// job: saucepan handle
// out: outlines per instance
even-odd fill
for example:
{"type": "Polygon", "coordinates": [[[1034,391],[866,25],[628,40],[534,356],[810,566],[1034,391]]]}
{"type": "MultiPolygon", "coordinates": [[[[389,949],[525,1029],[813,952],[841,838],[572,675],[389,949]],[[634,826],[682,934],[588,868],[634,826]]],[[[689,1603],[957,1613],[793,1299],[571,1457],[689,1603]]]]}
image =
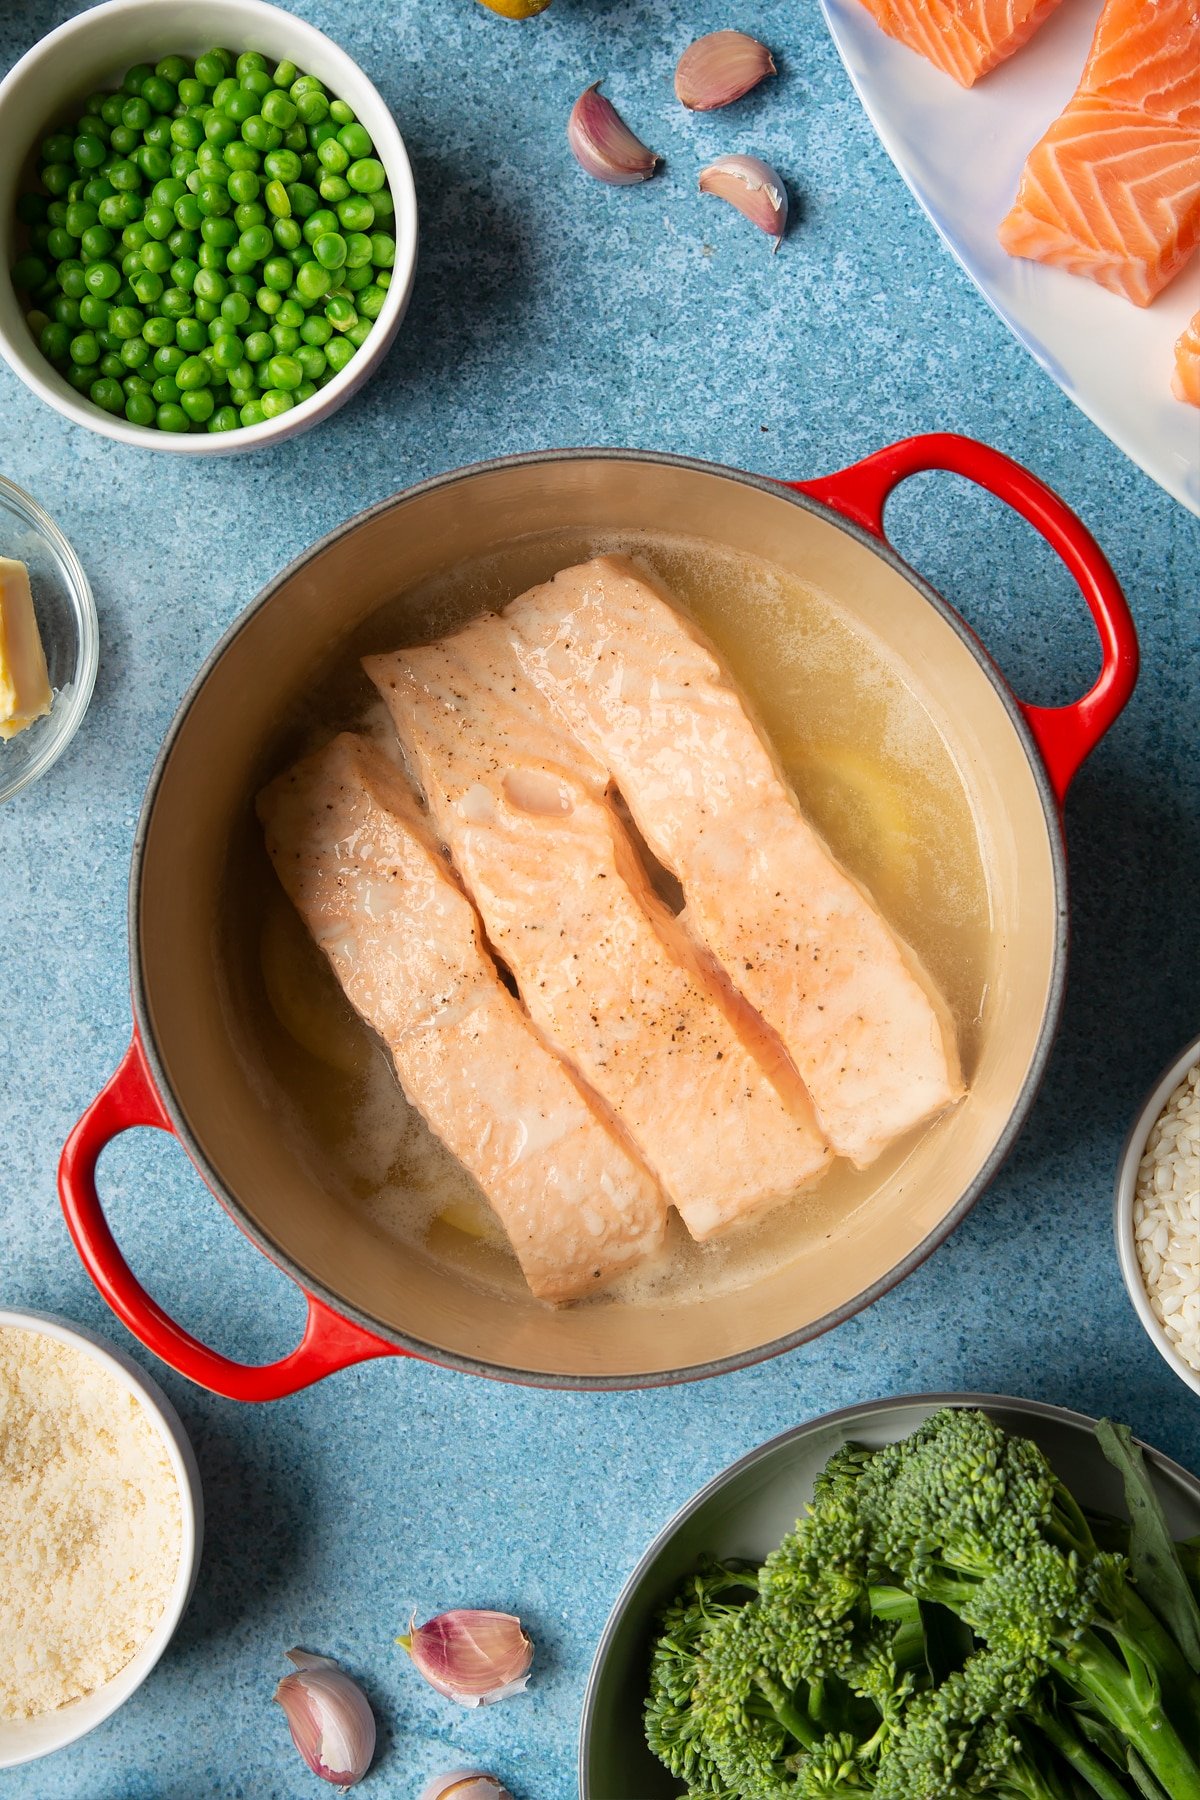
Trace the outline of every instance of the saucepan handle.
{"type": "Polygon", "coordinates": [[[152,1126],[173,1133],[173,1127],[147,1069],[137,1032],[117,1070],[75,1127],[65,1145],[59,1168],[59,1194],[70,1233],[88,1272],[109,1305],[138,1340],[179,1373],[222,1397],[245,1402],[273,1400],[296,1392],[345,1367],[370,1358],[404,1353],[343,1317],[307,1291],[307,1322],[301,1342],[290,1355],[267,1365],[245,1365],[213,1351],[183,1329],[148,1295],[130,1270],[108,1226],[96,1188],[96,1166],[103,1148],[119,1134],[136,1126],[152,1126]]]}
{"type": "Polygon", "coordinates": [[[1049,487],[1018,463],[989,446],[960,435],[935,432],[902,440],[835,474],[814,481],[785,484],[820,501],[886,542],[883,514],[887,498],[902,481],[915,474],[935,470],[960,474],[1003,500],[1037,529],[1065,563],[1084,596],[1100,638],[1102,659],[1099,676],[1089,691],[1074,703],[1056,708],[1021,704],[1060,805],[1077,770],[1121,712],[1134,689],[1139,663],[1137,636],[1127,602],[1105,555],[1081,521],[1049,487]]]}

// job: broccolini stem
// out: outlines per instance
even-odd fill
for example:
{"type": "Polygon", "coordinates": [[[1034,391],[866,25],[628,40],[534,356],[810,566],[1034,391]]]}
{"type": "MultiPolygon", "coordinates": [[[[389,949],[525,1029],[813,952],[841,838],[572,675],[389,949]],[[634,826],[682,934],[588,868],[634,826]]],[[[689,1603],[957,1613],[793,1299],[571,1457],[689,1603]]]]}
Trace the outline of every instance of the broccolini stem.
{"type": "Polygon", "coordinates": [[[1128,1790],[1121,1778],[1090,1751],[1076,1735],[1051,1714],[1039,1712],[1036,1716],[1038,1728],[1063,1758],[1102,1800],[1128,1800],[1128,1790]]]}
{"type": "MultiPolygon", "coordinates": [[[[795,1705],[792,1697],[780,1682],[763,1667],[756,1672],[756,1684],[771,1708],[779,1722],[797,1741],[805,1749],[813,1749],[819,1740],[817,1732],[812,1723],[795,1705]]],[[[1196,1799],[1200,1800],[1200,1790],[1196,1799]]]]}
{"type": "Polygon", "coordinates": [[[1162,1785],[1171,1800],[1200,1800],[1200,1769],[1160,1705],[1149,1713],[1139,1703],[1129,1673],[1094,1632],[1088,1632],[1069,1652],[1052,1648],[1047,1663],[1070,1689],[1099,1708],[1105,1718],[1120,1731],[1162,1785]]]}

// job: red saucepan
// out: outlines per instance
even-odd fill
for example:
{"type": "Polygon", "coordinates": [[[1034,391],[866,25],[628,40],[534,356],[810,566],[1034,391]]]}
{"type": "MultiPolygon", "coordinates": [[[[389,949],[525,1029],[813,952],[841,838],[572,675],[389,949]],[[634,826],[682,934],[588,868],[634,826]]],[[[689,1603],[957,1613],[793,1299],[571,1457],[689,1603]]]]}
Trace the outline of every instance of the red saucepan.
{"type": "MultiPolygon", "coordinates": [[[[129,897],[134,1039],[120,1067],[71,1135],[61,1160],[60,1193],[73,1240],[98,1287],[140,1342],[197,1383],[242,1401],[278,1398],[361,1359],[399,1352],[530,1384],[594,1387],[652,1384],[729,1369],[797,1345],[863,1307],[910,1271],[955,1227],[995,1172],[1023,1123],[1050,1052],[1065,980],[1067,897],[1060,808],[1073,775],[1127,702],[1138,671],[1135,630],[1117,582],[1091,535],[1048,488],[1005,456],[962,437],[936,435],[904,441],[824,480],[789,485],[673,457],[606,451],[547,452],[450,473],[380,504],[312,548],[260,594],[216,649],[180,709],[152,776],[135,845],[129,897]],[[356,654],[430,636],[447,622],[428,596],[453,591],[456,568],[478,606],[496,603],[598,544],[633,544],[670,572],[683,545],[756,583],[803,594],[804,627],[769,644],[749,600],[710,626],[778,739],[804,734],[816,705],[790,717],[775,668],[795,656],[798,682],[826,614],[879,677],[869,693],[901,695],[953,776],[981,882],[973,944],[975,997],[962,1020],[968,1096],[933,1126],[852,1179],[828,1178],[749,1276],[671,1294],[645,1292],[554,1311],[533,1302],[517,1282],[489,1284],[470,1261],[430,1255],[362,1204],[330,1138],[318,1134],[292,1080],[303,1053],[279,1044],[259,965],[260,901],[270,881],[254,821],[253,795],[295,749],[321,695],[326,728],[338,725],[337,695],[351,705],[356,654]],[[1022,705],[965,623],[888,545],[883,504],[905,477],[931,469],[955,471],[1004,499],[1041,532],[1075,577],[1101,639],[1102,670],[1084,698],[1058,709],[1022,705]],[[180,1328],[135,1281],[107,1226],[95,1184],[97,1157],[117,1134],[140,1124],[174,1132],[216,1196],[250,1238],[296,1280],[308,1298],[308,1326],[296,1351],[268,1367],[247,1367],[215,1353],[180,1328]]],[[[848,768],[857,720],[870,712],[857,668],[845,663],[819,689],[848,768]]],[[[933,966],[954,932],[926,930],[919,909],[905,929],[933,966]]],[[[945,900],[935,866],[929,908],[945,900]]]]}

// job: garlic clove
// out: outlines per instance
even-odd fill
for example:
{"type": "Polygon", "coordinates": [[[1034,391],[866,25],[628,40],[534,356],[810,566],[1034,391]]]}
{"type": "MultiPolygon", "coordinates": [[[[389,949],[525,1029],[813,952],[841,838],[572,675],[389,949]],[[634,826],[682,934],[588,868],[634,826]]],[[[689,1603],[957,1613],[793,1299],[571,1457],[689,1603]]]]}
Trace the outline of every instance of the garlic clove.
{"type": "Polygon", "coordinates": [[[661,159],[638,140],[608,100],[600,93],[598,81],[585,90],[573,107],[567,125],[568,142],[576,159],[587,174],[610,185],[632,185],[650,178],[661,159]]]}
{"type": "Polygon", "coordinates": [[[786,228],[788,205],[786,189],[778,174],[761,159],[743,155],[730,155],[718,159],[702,171],[699,180],[700,191],[726,200],[763,231],[774,238],[773,251],[777,250],[786,228]]]}
{"type": "Polygon", "coordinates": [[[310,1770],[325,1781],[345,1789],[355,1784],[368,1770],[376,1747],[376,1722],[362,1689],[331,1659],[296,1649],[286,1652],[296,1671],[280,1680],[273,1698],[283,1707],[296,1748],[310,1770]]]}
{"type": "Polygon", "coordinates": [[[776,73],[776,67],[770,51],[762,43],[745,33],[734,30],[721,30],[699,38],[681,56],[675,74],[675,94],[682,104],[691,110],[704,111],[719,109],[742,97],[768,76],[776,73]]]}
{"type": "Polygon", "coordinates": [[[512,1800],[511,1794],[495,1777],[475,1772],[461,1770],[433,1778],[422,1792],[419,1800],[512,1800]]]}
{"type": "Polygon", "coordinates": [[[410,1655],[421,1676],[442,1695],[469,1708],[493,1703],[525,1690],[534,1653],[533,1644],[516,1617],[492,1611],[451,1610],[418,1627],[413,1620],[408,1633],[396,1640],[410,1655]]]}

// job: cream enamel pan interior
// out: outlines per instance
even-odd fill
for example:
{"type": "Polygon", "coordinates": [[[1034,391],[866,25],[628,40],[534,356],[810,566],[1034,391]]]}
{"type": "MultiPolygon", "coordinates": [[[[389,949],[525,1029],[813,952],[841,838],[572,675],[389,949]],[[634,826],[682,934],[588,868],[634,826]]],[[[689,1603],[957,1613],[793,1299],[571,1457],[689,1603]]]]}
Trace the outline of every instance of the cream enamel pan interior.
{"type": "Polygon", "coordinates": [[[144,811],[130,890],[135,1010],[148,1064],[172,1122],[212,1187],[254,1239],[311,1292],[401,1349],[503,1377],[571,1385],[652,1383],[755,1359],[835,1324],[899,1279],[946,1235],[986,1184],[1022,1122],[1048,1052],[1063,985],[1066,894],[1059,820],[1046,775],[1017,704],[961,621],[888,550],[822,507],[766,481],[666,458],[582,452],[487,465],[413,490],[350,523],[285,571],[219,646],[168,738],[144,811]],[[978,822],[990,886],[992,953],[985,1013],[966,1100],[914,1143],[882,1159],[872,1200],[813,1240],[805,1255],[744,1291],[672,1308],[619,1303],[551,1312],[530,1300],[492,1301],[435,1265],[405,1253],[341,1201],[297,1134],[280,1126],[285,1109],[264,1066],[220,944],[229,852],[253,831],[253,793],[280,766],[279,725],[304,704],[338,644],[352,638],[382,604],[443,568],[518,537],[567,531],[658,530],[669,528],[771,561],[833,596],[891,649],[900,678],[915,684],[953,749],[978,822]]]}

